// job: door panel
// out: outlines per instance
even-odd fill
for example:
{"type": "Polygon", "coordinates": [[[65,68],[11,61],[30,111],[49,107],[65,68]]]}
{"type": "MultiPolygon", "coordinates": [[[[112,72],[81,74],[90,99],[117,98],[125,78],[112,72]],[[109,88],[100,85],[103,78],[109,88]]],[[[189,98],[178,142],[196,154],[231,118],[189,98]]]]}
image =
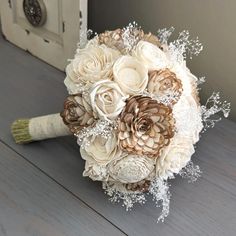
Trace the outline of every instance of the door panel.
{"type": "MultiPolygon", "coordinates": [[[[50,64],[62,70],[64,70],[67,63],[67,59],[73,57],[77,44],[80,39],[80,3],[83,7],[87,5],[87,1],[61,0],[36,0],[36,3],[44,4],[46,15],[45,23],[41,26],[32,26],[26,16],[23,7],[24,0],[1,0],[1,9],[2,31],[6,38],[11,42],[37,56],[50,64]]],[[[33,9],[31,4],[35,4],[35,0],[25,0],[25,3],[28,3],[27,8],[33,17],[40,17],[37,15],[42,15],[41,10],[37,7],[33,9]]],[[[87,18],[83,21],[87,24],[87,18]]],[[[84,14],[86,18],[88,14],[84,14]]]]}

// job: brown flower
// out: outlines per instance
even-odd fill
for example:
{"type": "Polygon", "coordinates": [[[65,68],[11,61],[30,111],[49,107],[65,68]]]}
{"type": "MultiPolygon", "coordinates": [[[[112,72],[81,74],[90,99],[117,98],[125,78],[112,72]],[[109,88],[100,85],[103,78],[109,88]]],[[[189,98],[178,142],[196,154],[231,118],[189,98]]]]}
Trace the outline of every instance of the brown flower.
{"type": "Polygon", "coordinates": [[[122,52],[125,52],[125,48],[122,36],[122,29],[117,29],[113,31],[106,31],[103,33],[99,34],[98,39],[99,37],[99,42],[100,44],[104,44],[109,47],[115,49],[117,49],[122,52]]]}
{"type": "Polygon", "coordinates": [[[64,109],[61,113],[61,116],[65,124],[68,126],[72,133],[76,133],[82,129],[82,128],[90,125],[94,123],[95,118],[96,118],[90,105],[86,100],[81,94],[77,94],[75,95],[71,95],[67,97],[64,103],[64,109]]]}
{"type": "Polygon", "coordinates": [[[156,95],[161,98],[162,97],[170,96],[170,101],[173,105],[174,104],[178,101],[181,95],[183,90],[181,80],[178,79],[175,74],[168,69],[165,69],[161,70],[156,70],[149,73],[149,80],[147,88],[148,92],[153,94],[156,95]]]}
{"type": "Polygon", "coordinates": [[[150,31],[148,34],[144,34],[144,35],[141,39],[141,40],[146,41],[155,45],[159,47],[160,48],[162,48],[162,46],[157,36],[153,35],[150,31]]]}
{"type": "MultiPolygon", "coordinates": [[[[99,34],[98,39],[99,37],[99,42],[100,44],[104,44],[109,47],[114,49],[118,49],[120,52],[125,53],[126,53],[126,49],[125,48],[123,35],[125,31],[124,29],[117,29],[113,31],[106,31],[103,33],[99,34]]],[[[136,28],[134,28],[130,33],[131,36],[136,39],[137,42],[141,40],[149,42],[161,48],[161,44],[159,40],[156,36],[151,33],[145,34],[143,30],[136,28]]]]}
{"type": "Polygon", "coordinates": [[[174,134],[173,127],[174,129],[174,119],[172,115],[172,109],[148,97],[137,95],[139,96],[134,96],[128,99],[125,109],[121,113],[118,129],[119,145],[120,143],[121,148],[129,153],[140,155],[145,155],[151,157],[158,157],[161,149],[169,144],[170,140],[174,134]]]}
{"type": "Polygon", "coordinates": [[[135,183],[130,183],[125,185],[125,186],[127,190],[137,192],[135,191],[142,192],[147,192],[150,186],[151,182],[150,180],[142,180],[142,181],[135,183]]]}

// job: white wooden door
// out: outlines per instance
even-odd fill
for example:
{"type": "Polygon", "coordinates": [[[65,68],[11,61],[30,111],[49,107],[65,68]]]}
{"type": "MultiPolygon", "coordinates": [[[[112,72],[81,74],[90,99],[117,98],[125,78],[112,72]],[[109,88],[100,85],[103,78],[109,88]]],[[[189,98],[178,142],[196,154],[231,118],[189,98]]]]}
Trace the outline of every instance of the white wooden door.
{"type": "MultiPolygon", "coordinates": [[[[0,9],[1,11],[2,31],[6,39],[34,55],[54,66],[62,70],[64,70],[67,63],[67,59],[73,58],[77,44],[80,39],[80,30],[81,20],[80,3],[84,11],[87,11],[87,1],[71,0],[1,0],[1,5],[0,9]]],[[[83,17],[84,17],[82,26],[85,28],[87,24],[87,13],[83,12],[83,17]]]]}

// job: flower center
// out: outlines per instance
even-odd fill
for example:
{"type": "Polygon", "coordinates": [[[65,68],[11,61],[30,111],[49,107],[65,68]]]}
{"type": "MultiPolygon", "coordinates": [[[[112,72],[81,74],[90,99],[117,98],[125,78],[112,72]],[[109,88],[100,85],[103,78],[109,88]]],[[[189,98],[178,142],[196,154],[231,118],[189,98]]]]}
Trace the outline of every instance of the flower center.
{"type": "Polygon", "coordinates": [[[151,126],[151,122],[148,120],[143,120],[140,124],[138,128],[138,131],[145,133],[146,132],[149,130],[150,130],[151,126]]]}
{"type": "Polygon", "coordinates": [[[163,81],[162,89],[165,90],[172,87],[171,79],[167,78],[163,81]]]}

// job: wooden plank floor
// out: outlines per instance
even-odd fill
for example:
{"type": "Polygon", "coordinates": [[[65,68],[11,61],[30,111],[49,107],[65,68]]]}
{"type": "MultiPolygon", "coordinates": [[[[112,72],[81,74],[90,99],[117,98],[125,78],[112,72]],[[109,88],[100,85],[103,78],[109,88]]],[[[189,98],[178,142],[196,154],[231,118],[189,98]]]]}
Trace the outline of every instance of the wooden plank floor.
{"type": "Polygon", "coordinates": [[[191,235],[234,236],[236,231],[236,123],[224,119],[213,129],[202,135],[202,139],[197,146],[197,151],[194,157],[194,162],[200,165],[203,172],[202,177],[195,184],[188,184],[186,180],[178,178],[171,181],[171,189],[172,197],[170,214],[164,223],[156,224],[156,220],[160,211],[150,201],[143,207],[137,206],[132,212],[127,212],[119,205],[114,205],[109,202],[101,189],[100,183],[94,182],[82,177],[84,163],[79,154],[79,149],[73,137],[66,137],[24,145],[15,145],[10,133],[10,124],[15,118],[37,116],[60,111],[66,94],[66,90],[63,84],[64,74],[5,41],[0,36],[0,168],[0,235],[18,236],[23,235],[99,235],[124,235],[145,236],[162,235],[187,236],[191,235]]]}

